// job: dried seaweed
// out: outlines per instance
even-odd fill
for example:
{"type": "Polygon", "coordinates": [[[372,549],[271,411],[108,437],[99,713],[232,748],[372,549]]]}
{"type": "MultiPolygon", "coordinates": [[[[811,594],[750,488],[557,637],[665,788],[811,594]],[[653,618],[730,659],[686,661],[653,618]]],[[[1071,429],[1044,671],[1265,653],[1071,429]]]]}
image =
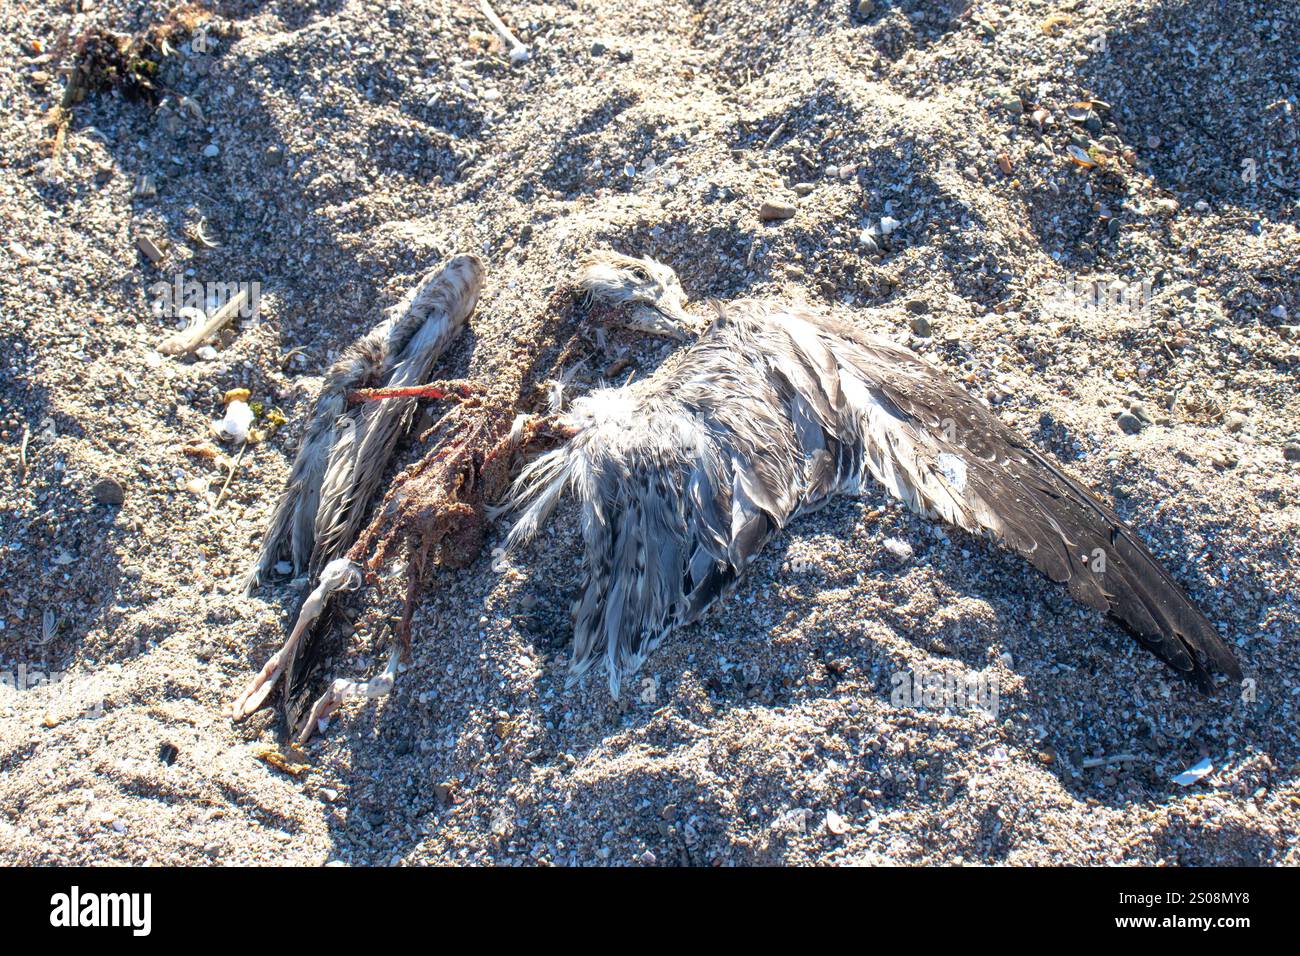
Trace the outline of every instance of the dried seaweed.
{"type": "Polygon", "coordinates": [[[176,8],[161,21],[135,33],[118,33],[101,26],[88,29],[70,42],[71,64],[66,68],[67,80],[60,102],[51,110],[49,121],[54,130],[49,140],[51,156],[57,156],[61,150],[71,118],[71,108],[89,95],[115,90],[125,99],[155,106],[166,90],[160,78],[163,60],[175,52],[175,47],[186,42],[212,15],[197,4],[187,3],[176,8]]]}
{"type": "MultiPolygon", "coordinates": [[[[367,567],[372,576],[399,560],[406,560],[406,598],[398,637],[407,648],[414,599],[431,566],[462,567],[476,558],[482,546],[486,504],[503,496],[510,479],[510,464],[516,452],[556,437],[550,417],[532,415],[515,428],[517,415],[528,410],[541,372],[554,372],[572,357],[576,336],[562,350],[554,348],[556,326],[564,320],[572,293],[563,291],[554,296],[534,328],[517,339],[509,360],[491,378],[491,385],[472,382],[432,383],[429,393],[457,396],[459,402],[434,430],[444,437],[433,444],[426,456],[400,474],[349,552],[348,558],[367,567]]],[[[384,398],[383,390],[376,390],[368,398],[384,398]]]]}

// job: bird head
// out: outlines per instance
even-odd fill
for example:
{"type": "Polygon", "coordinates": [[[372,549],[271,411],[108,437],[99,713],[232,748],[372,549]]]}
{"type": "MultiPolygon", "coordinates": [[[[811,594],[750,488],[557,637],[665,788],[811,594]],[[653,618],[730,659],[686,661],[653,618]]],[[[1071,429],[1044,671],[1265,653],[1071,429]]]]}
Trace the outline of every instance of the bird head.
{"type": "Polygon", "coordinates": [[[616,310],[611,321],[637,331],[684,340],[697,331],[701,323],[685,310],[686,297],[675,273],[671,268],[653,259],[631,257],[608,251],[591,254],[583,260],[579,277],[579,287],[595,300],[616,310]]]}

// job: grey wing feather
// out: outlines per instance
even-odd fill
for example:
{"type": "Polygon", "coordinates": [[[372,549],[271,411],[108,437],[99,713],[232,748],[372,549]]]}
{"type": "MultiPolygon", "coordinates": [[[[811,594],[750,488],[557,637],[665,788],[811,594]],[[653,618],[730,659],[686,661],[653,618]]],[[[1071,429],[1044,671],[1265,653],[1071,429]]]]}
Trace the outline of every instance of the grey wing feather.
{"type": "Polygon", "coordinates": [[[869,445],[876,449],[875,467],[886,476],[885,484],[918,511],[942,517],[969,530],[985,530],[1030,561],[1051,580],[1064,584],[1075,599],[1111,615],[1157,657],[1207,690],[1213,687],[1210,666],[1240,681],[1241,669],[1219,634],[1137,536],[1116,513],[942,372],[894,344],[851,337],[840,330],[843,374],[859,378],[870,395],[865,429],[869,445]]]}
{"type": "MultiPolygon", "coordinates": [[[[398,441],[408,428],[417,404],[417,399],[397,399],[368,403],[361,408],[358,418],[349,485],[339,491],[336,503],[323,498],[323,503],[330,505],[327,515],[316,522],[319,545],[313,564],[313,571],[345,552],[358,533],[369,503],[375,495],[398,441]]],[[[417,288],[427,294],[408,299],[408,313],[419,317],[420,325],[398,354],[386,376],[385,385],[391,387],[418,385],[427,379],[434,363],[458,333],[473,304],[456,311],[445,308],[445,295],[435,297],[427,293],[444,291],[438,284],[417,288]]]]}
{"type": "Polygon", "coordinates": [[[350,390],[380,384],[385,350],[382,333],[390,323],[385,323],[350,347],[328,372],[305,429],[286,485],[278,501],[258,556],[245,582],[245,592],[250,594],[285,553],[286,545],[295,576],[301,574],[308,566],[315,551],[315,526],[321,498],[321,486],[338,438],[340,419],[350,420],[346,396],[350,390]]]}
{"type": "Polygon", "coordinates": [[[570,442],[525,467],[504,506],[522,508],[508,541],[510,547],[536,533],[564,490],[571,489],[581,503],[588,579],[576,609],[572,679],[603,663],[612,694],[672,629],[698,618],[733,584],[770,537],[802,507],[808,471],[790,417],[781,411],[793,394],[786,380],[772,370],[768,355],[743,356],[726,338],[705,339],[681,357],[666,381],[661,375],[621,389],[603,389],[575,401],[565,421],[578,432],[570,442]],[[737,394],[758,396],[754,403],[737,403],[737,394]]]}

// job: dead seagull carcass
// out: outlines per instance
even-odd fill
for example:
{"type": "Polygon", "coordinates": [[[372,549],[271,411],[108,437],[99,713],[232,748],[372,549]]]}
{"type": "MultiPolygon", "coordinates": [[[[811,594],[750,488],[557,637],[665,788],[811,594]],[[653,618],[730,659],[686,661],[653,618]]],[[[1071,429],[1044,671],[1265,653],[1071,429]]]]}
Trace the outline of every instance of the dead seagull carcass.
{"type": "MultiPolygon", "coordinates": [[[[534,536],[566,492],[580,501],[587,586],[576,607],[571,681],[599,665],[613,694],[672,630],[695,620],[731,588],[767,541],[790,521],[841,494],[856,495],[870,477],[916,512],[999,539],[1084,604],[1110,614],[1146,648],[1204,690],[1212,690],[1214,670],[1240,681],[1240,666],[1215,629],[1129,527],[1109,508],[944,373],[901,346],[811,312],[773,302],[745,300],[718,306],[708,326],[684,309],[685,298],[673,270],[657,262],[605,253],[586,260],[578,286],[602,305],[603,318],[643,331],[695,340],[651,375],[623,386],[595,389],[558,414],[515,416],[519,382],[499,391],[485,431],[482,407],[396,482],[399,488],[457,453],[494,461],[492,478],[472,503],[474,533],[451,553],[456,563],[467,563],[482,542],[483,503],[506,490],[506,469],[541,434],[559,444],[524,467],[500,508],[520,512],[507,540],[514,547],[534,536]]],[[[371,525],[345,560],[326,565],[294,633],[309,625],[334,589],[359,584],[365,551],[380,542],[370,570],[389,559],[390,544],[371,525]]],[[[386,693],[395,674],[396,654],[377,685],[337,681],[300,730],[301,740],[347,695],[386,693]]],[[[276,655],[235,708],[237,717],[256,709],[283,668],[276,655]]],[[[403,539],[419,564],[409,581],[406,621],[429,546],[418,537],[403,539]]],[[[444,521],[461,506],[454,495],[434,501],[425,523],[444,521]]],[[[465,385],[458,394],[436,385],[424,395],[462,397],[483,386],[465,385]]],[[[410,401],[409,390],[372,393],[410,401]]],[[[319,423],[310,423],[304,448],[319,423]]],[[[382,524],[387,502],[375,514],[382,524]]]]}

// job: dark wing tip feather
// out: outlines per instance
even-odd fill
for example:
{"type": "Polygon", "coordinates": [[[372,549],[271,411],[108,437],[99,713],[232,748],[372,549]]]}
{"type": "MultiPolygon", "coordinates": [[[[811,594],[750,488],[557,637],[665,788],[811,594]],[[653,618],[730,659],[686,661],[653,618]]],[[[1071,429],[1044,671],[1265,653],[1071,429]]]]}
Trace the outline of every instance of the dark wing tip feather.
{"type": "Polygon", "coordinates": [[[344,645],[346,618],[337,599],[328,603],[324,611],[303,637],[287,663],[282,685],[284,719],[291,739],[297,739],[312,711],[315,700],[323,693],[331,678],[331,666],[344,645]]]}
{"type": "Polygon", "coordinates": [[[1100,576],[1086,562],[1075,565],[1077,575],[1097,576],[1108,603],[1107,611],[1140,643],[1176,671],[1209,693],[1215,686],[1210,670],[1216,670],[1239,682],[1242,678],[1241,665],[1216,629],[1131,528],[1091,492],[1008,428],[1034,478],[1050,480],[1064,493],[1050,513],[1059,519],[1067,515],[1066,533],[1076,532],[1081,539],[1099,542],[1110,559],[1100,576]]]}
{"type": "Polygon", "coordinates": [[[990,531],[1051,579],[1065,584],[1073,597],[1112,616],[1149,651],[1206,691],[1213,691],[1212,669],[1240,682],[1243,671],[1219,633],[1132,530],[1096,496],[937,369],[912,356],[908,375],[888,376],[880,390],[914,428],[927,430],[939,445],[966,456],[972,488],[997,519],[990,531]],[[1105,551],[1109,561],[1104,574],[1098,575],[1086,559],[1097,547],[1105,551]],[[956,421],[946,434],[926,425],[930,420],[956,421]]]}

